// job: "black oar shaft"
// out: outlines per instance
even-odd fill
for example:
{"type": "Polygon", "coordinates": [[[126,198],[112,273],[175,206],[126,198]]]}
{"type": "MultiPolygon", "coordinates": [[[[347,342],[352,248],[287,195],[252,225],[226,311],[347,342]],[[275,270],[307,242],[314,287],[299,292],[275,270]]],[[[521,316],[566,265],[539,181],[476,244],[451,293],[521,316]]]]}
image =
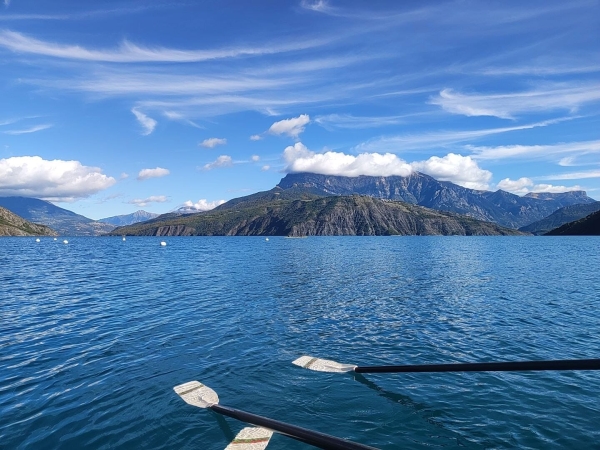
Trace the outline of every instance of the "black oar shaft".
{"type": "Polygon", "coordinates": [[[414,365],[386,366],[359,366],[354,369],[354,372],[361,373],[403,373],[426,372],[469,372],[492,371],[537,371],[560,370],[600,370],[600,359],[584,359],[580,360],[561,360],[539,361],[507,362],[471,363],[436,364],[414,365]]]}
{"type": "Polygon", "coordinates": [[[216,404],[209,408],[220,414],[248,423],[269,429],[297,440],[322,449],[329,450],[378,450],[373,447],[368,446],[325,434],[275,420],[229,407],[216,404]]]}

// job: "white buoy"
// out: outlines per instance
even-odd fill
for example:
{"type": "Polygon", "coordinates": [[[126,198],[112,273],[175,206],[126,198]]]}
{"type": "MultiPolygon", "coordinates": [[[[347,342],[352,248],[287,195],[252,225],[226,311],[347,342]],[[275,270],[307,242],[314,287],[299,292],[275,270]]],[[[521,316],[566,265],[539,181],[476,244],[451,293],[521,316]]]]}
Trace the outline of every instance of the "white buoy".
{"type": "Polygon", "coordinates": [[[269,238],[267,238],[264,240],[268,242],[269,240],[269,238]]]}
{"type": "Polygon", "coordinates": [[[122,241],[126,241],[126,238],[124,237],[123,236],[122,241]]]}
{"type": "Polygon", "coordinates": [[[165,241],[161,241],[160,245],[162,246],[166,246],[167,244],[165,241]]]}
{"type": "Polygon", "coordinates": [[[64,244],[68,244],[69,243],[68,240],[64,240],[63,242],[64,244]]]}
{"type": "Polygon", "coordinates": [[[37,237],[36,242],[40,242],[40,239],[38,238],[37,237]]]}
{"type": "Polygon", "coordinates": [[[57,238],[54,238],[54,241],[57,241],[57,238]]]}

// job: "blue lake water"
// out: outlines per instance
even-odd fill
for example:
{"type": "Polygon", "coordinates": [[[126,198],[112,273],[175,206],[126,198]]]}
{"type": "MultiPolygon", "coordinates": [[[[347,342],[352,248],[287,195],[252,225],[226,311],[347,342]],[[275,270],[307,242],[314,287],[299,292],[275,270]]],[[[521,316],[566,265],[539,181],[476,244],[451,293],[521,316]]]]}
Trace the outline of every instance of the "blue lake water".
{"type": "MultiPolygon", "coordinates": [[[[600,372],[582,372],[351,375],[310,372],[290,364],[303,353],[361,365],[600,357],[600,237],[331,237],[301,239],[220,237],[162,238],[169,245],[160,247],[160,238],[73,238],[67,246],[50,238],[0,238],[0,447],[10,449],[136,448],[223,449],[244,424],[185,404],[172,390],[173,385],[196,379],[217,391],[223,404],[382,448],[556,449],[600,448],[600,372]]],[[[274,436],[268,449],[301,449],[309,447],[282,436],[274,436]]]]}

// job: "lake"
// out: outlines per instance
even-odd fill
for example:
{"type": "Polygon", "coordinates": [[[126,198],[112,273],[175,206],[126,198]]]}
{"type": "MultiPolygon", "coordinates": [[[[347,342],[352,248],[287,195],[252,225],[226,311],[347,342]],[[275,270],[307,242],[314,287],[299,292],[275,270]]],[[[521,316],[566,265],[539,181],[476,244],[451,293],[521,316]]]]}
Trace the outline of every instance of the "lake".
{"type": "MultiPolygon", "coordinates": [[[[72,237],[67,245],[49,238],[0,238],[0,447],[10,449],[127,449],[132,448],[223,449],[244,424],[185,404],[171,389],[176,385],[195,379],[216,390],[223,404],[385,449],[406,448],[531,449],[598,448],[600,437],[600,371],[557,372],[432,374],[334,374],[311,372],[290,364],[303,354],[361,365],[600,358],[600,237],[313,237],[301,239],[237,237],[105,238],[72,237]]],[[[268,449],[301,449],[310,447],[275,434],[268,449]]]]}

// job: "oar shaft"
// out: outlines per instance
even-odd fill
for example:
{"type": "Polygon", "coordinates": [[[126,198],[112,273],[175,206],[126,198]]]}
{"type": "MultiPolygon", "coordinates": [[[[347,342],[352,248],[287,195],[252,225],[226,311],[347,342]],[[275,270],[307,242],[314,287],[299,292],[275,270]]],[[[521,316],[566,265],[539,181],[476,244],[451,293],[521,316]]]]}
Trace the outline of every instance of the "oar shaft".
{"type": "Polygon", "coordinates": [[[581,360],[561,360],[539,361],[507,362],[471,363],[436,364],[416,365],[384,366],[359,366],[354,369],[354,372],[361,373],[403,373],[426,372],[469,372],[492,371],[537,371],[560,370],[600,370],[600,359],[585,359],[581,360]]]}
{"type": "Polygon", "coordinates": [[[325,434],[257,415],[218,404],[215,404],[209,408],[220,414],[248,423],[269,429],[297,440],[322,449],[329,450],[378,450],[373,447],[368,446],[325,434]]]}

